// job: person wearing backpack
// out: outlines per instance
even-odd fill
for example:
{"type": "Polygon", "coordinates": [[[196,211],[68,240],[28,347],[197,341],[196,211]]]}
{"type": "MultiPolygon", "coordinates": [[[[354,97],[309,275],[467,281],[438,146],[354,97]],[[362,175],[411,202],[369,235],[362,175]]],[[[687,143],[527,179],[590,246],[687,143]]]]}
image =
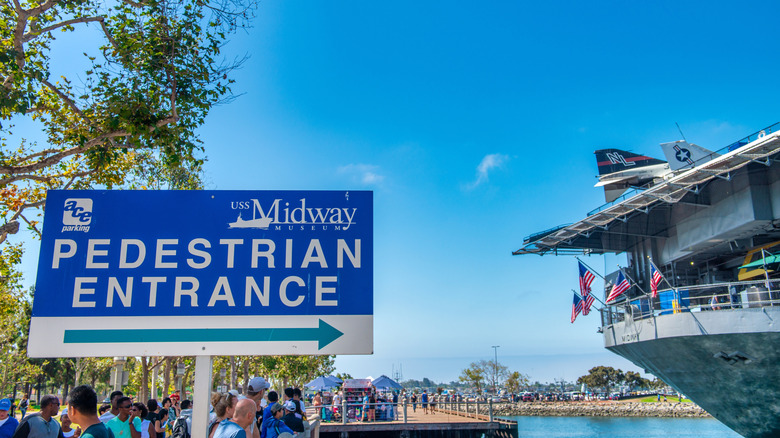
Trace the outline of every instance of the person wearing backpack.
{"type": "Polygon", "coordinates": [[[286,411],[283,405],[279,403],[273,405],[271,409],[272,416],[266,428],[266,438],[278,438],[282,433],[286,432],[291,435],[295,435],[295,432],[286,425],[281,419],[286,411]]]}
{"type": "Polygon", "coordinates": [[[22,420],[25,416],[29,405],[28,395],[24,393],[23,397],[18,406],[21,412],[21,416],[22,420]]]}
{"type": "Polygon", "coordinates": [[[192,418],[192,402],[189,400],[183,400],[180,405],[182,409],[179,416],[174,422],[172,430],[171,438],[190,438],[191,434],[192,418]]]}
{"type": "Polygon", "coordinates": [[[287,426],[295,432],[305,432],[305,427],[302,420],[295,415],[297,408],[293,400],[289,400],[284,403],[285,413],[281,419],[284,423],[287,426]]]}

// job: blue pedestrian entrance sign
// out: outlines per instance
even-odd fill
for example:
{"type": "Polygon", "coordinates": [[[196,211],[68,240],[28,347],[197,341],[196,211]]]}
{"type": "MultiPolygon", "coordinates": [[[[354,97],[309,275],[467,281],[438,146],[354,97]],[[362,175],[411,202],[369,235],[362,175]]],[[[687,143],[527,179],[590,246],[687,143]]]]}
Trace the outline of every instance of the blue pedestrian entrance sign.
{"type": "Polygon", "coordinates": [[[373,350],[373,194],[369,191],[52,191],[48,192],[28,350],[31,357],[163,355],[356,354],[370,354],[373,350]]]}

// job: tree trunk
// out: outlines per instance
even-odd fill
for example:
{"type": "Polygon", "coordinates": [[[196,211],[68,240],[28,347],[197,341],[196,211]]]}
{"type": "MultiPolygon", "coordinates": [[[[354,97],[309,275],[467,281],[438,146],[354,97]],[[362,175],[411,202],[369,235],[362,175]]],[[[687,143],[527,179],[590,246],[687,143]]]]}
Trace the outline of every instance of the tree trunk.
{"type": "Polygon", "coordinates": [[[40,404],[41,396],[41,389],[43,377],[42,375],[38,377],[37,390],[37,404],[40,404]]]}
{"type": "Polygon", "coordinates": [[[243,381],[242,385],[243,390],[241,394],[246,395],[248,390],[249,372],[249,358],[247,357],[243,359],[243,381]]]}
{"type": "Polygon", "coordinates": [[[141,375],[140,400],[145,403],[145,401],[149,399],[149,359],[143,355],[141,358],[141,375]]]}
{"type": "Polygon", "coordinates": [[[82,368],[82,359],[77,357],[76,361],[75,368],[74,387],[79,386],[81,383],[81,376],[83,371],[82,368]]]}
{"type": "Polygon", "coordinates": [[[183,401],[186,397],[186,388],[189,384],[190,377],[193,375],[194,363],[189,366],[185,368],[185,372],[181,380],[181,385],[180,390],[181,398],[183,401]]]}
{"type": "Polygon", "coordinates": [[[150,393],[151,398],[156,399],[158,398],[158,371],[160,367],[161,363],[160,359],[155,359],[156,363],[152,370],[151,389],[151,395],[150,393]]]}
{"type": "Polygon", "coordinates": [[[173,357],[166,357],[165,362],[164,379],[162,391],[162,397],[163,399],[167,397],[169,393],[171,381],[171,377],[173,365],[173,357]]]}
{"type": "Polygon", "coordinates": [[[231,356],[229,357],[230,367],[230,389],[236,389],[237,387],[237,377],[236,370],[237,372],[236,364],[236,360],[235,356],[231,356]]]}
{"type": "Polygon", "coordinates": [[[6,390],[5,386],[7,381],[7,375],[8,367],[4,365],[3,370],[3,380],[0,384],[0,394],[5,394],[6,390]]]}

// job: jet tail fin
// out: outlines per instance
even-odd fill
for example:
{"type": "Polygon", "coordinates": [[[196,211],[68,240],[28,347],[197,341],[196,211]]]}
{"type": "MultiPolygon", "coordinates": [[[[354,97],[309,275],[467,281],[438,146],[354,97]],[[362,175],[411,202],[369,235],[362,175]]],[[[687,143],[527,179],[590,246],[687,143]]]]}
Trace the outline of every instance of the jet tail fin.
{"type": "Polygon", "coordinates": [[[664,164],[665,161],[617,149],[602,149],[594,152],[596,156],[597,163],[600,176],[621,171],[659,164],[664,164]]]}
{"type": "Polygon", "coordinates": [[[671,170],[675,171],[680,169],[691,168],[716,158],[719,154],[697,145],[683,140],[673,142],[661,143],[660,145],[669,163],[671,170]]]}

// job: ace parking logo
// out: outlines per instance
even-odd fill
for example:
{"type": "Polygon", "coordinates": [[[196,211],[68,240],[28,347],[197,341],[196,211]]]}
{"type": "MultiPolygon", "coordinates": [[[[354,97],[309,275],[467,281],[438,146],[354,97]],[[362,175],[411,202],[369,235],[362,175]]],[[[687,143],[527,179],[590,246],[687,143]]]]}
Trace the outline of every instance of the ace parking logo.
{"type": "Polygon", "coordinates": [[[92,211],[93,203],[92,199],[84,198],[70,198],[65,200],[63,211],[63,226],[62,231],[79,231],[88,232],[92,217],[92,211]]]}

